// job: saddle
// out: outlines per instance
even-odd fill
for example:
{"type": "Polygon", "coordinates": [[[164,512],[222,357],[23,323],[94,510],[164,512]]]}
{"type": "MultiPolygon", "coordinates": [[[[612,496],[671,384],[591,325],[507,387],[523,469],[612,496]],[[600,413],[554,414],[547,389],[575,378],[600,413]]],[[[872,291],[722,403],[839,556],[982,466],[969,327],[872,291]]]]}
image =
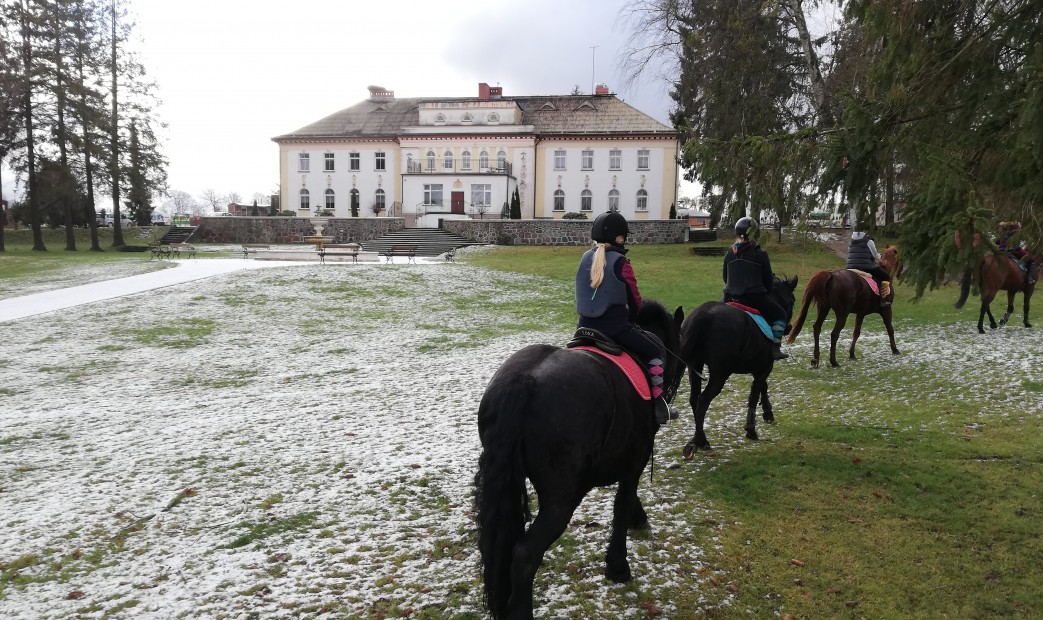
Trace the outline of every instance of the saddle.
{"type": "Polygon", "coordinates": [[[875,294],[881,297],[881,292],[878,285],[872,275],[864,271],[852,268],[847,269],[863,278],[870,287],[875,294]]]}
{"type": "Polygon", "coordinates": [[[645,368],[634,356],[606,335],[595,329],[580,327],[576,331],[572,339],[566,343],[566,348],[576,350],[589,352],[603,357],[611,361],[624,373],[639,396],[644,400],[652,400],[649,377],[645,368]]]}
{"type": "Polygon", "coordinates": [[[766,320],[756,308],[750,307],[735,301],[724,302],[730,306],[734,307],[747,313],[754,321],[763,333],[770,341],[775,342],[775,337],[773,332],[766,320]]]}

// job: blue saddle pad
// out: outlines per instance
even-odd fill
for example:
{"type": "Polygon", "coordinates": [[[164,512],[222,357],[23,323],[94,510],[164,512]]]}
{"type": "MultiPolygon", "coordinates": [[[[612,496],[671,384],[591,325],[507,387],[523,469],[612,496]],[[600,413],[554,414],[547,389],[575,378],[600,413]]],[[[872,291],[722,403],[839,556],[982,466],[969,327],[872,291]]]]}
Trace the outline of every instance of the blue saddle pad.
{"type": "Polygon", "coordinates": [[[766,320],[762,315],[748,312],[746,314],[752,318],[767,338],[773,342],[776,340],[773,332],[766,320]]]}

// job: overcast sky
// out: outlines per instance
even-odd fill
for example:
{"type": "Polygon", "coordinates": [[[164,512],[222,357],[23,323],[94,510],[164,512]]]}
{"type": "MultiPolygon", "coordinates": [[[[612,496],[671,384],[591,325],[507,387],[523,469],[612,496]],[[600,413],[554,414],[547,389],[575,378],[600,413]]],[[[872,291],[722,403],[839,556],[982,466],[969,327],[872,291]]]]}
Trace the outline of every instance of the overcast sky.
{"type": "Polygon", "coordinates": [[[234,191],[247,200],[256,192],[269,194],[278,191],[278,146],[270,140],[366,99],[368,84],[389,88],[399,96],[477,96],[479,82],[502,85],[505,95],[568,94],[576,86],[589,93],[592,81],[604,82],[623,99],[661,122],[668,123],[669,84],[652,75],[631,89],[623,83],[619,57],[630,31],[619,15],[625,0],[501,0],[496,2],[393,0],[314,0],[305,4],[251,0],[131,0],[128,4],[136,20],[135,34],[142,40],[142,56],[151,77],[159,84],[160,118],[168,124],[164,151],[169,159],[169,187],[197,197],[209,188],[223,194],[234,191]]]}

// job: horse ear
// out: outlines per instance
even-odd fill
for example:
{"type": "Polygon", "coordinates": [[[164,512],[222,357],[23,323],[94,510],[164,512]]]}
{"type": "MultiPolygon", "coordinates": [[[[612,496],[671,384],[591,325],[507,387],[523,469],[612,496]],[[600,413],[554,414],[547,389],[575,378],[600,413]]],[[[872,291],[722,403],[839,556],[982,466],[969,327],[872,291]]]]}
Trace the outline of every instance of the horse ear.
{"type": "Polygon", "coordinates": [[[791,291],[795,290],[798,283],[798,276],[795,275],[785,281],[787,285],[791,291]]]}
{"type": "Polygon", "coordinates": [[[684,315],[683,306],[678,306],[675,311],[674,315],[674,319],[677,325],[681,325],[684,319],[684,315]]]}

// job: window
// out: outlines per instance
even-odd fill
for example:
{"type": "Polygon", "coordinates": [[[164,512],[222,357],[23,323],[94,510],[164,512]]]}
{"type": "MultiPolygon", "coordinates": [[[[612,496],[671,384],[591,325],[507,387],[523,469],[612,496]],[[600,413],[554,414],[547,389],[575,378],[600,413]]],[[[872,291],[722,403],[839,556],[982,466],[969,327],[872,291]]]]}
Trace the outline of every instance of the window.
{"type": "Polygon", "coordinates": [[[443,188],[442,184],[424,184],[424,204],[431,205],[442,205],[443,199],[442,188],[443,188]]]}
{"type": "Polygon", "coordinates": [[[593,170],[593,161],[594,155],[593,150],[583,150],[582,153],[581,169],[586,170],[593,170]]]}
{"type": "Polygon", "coordinates": [[[440,114],[437,114],[434,121],[436,125],[444,125],[446,122],[446,118],[444,114],[438,113],[440,114]]]}
{"type": "Polygon", "coordinates": [[[462,151],[461,164],[462,170],[471,170],[471,155],[470,151],[462,151]]]}
{"type": "Polygon", "coordinates": [[[473,206],[487,206],[491,205],[491,184],[471,184],[471,202],[473,206]]]}
{"type": "Polygon", "coordinates": [[[614,212],[619,212],[620,195],[618,190],[614,189],[609,191],[608,198],[608,210],[614,212]]]}
{"type": "Polygon", "coordinates": [[[382,211],[386,209],[385,192],[381,189],[377,189],[374,196],[374,207],[376,212],[382,211]]]}
{"type": "Polygon", "coordinates": [[[589,212],[592,211],[592,192],[588,189],[584,189],[581,194],[581,211],[589,212]]]}
{"type": "Polygon", "coordinates": [[[325,192],[325,209],[331,211],[335,210],[335,192],[331,189],[327,189],[325,192]]]}
{"type": "Polygon", "coordinates": [[[499,122],[500,118],[498,114],[494,112],[492,113],[488,114],[487,119],[490,124],[496,124],[499,122]]]}
{"type": "Polygon", "coordinates": [[[299,153],[299,172],[310,172],[310,157],[308,153],[299,153]]]}
{"type": "Polygon", "coordinates": [[[386,170],[386,161],[384,152],[375,152],[375,170],[381,171],[386,170]]]}
{"type": "Polygon", "coordinates": [[[360,204],[360,192],[356,189],[352,189],[350,193],[350,205],[351,213],[353,217],[357,217],[360,204]]]}
{"type": "Polygon", "coordinates": [[[554,192],[553,199],[553,211],[564,211],[565,207],[565,195],[563,190],[559,189],[554,192]]]}
{"type": "Polygon", "coordinates": [[[497,154],[497,168],[502,171],[506,171],[506,154],[503,150],[499,150],[497,154]]]}
{"type": "Polygon", "coordinates": [[[621,150],[615,149],[610,151],[609,162],[609,170],[621,170],[621,150]]]}
{"type": "Polygon", "coordinates": [[[636,211],[647,211],[647,192],[641,188],[637,193],[636,204],[636,211]]]}
{"type": "Polygon", "coordinates": [[[472,114],[466,113],[462,116],[461,120],[461,124],[468,125],[472,123],[473,119],[471,115],[472,114]]]}
{"type": "Polygon", "coordinates": [[[446,170],[453,170],[453,155],[450,150],[446,150],[444,154],[443,168],[446,170]]]}
{"type": "Polygon", "coordinates": [[[309,191],[306,189],[301,189],[299,194],[300,198],[300,210],[306,210],[310,209],[310,200],[309,191]]]}
{"type": "Polygon", "coordinates": [[[637,152],[637,170],[649,170],[649,149],[639,149],[637,152]]]}
{"type": "Polygon", "coordinates": [[[562,150],[556,150],[554,154],[554,170],[566,170],[566,151],[562,150]]]}
{"type": "Polygon", "coordinates": [[[349,154],[349,169],[352,171],[360,171],[360,154],[356,152],[349,154]]]}
{"type": "Polygon", "coordinates": [[[479,168],[483,171],[487,171],[489,167],[489,157],[487,151],[483,150],[480,154],[479,159],[479,168]]]}
{"type": "Polygon", "coordinates": [[[334,157],[334,153],[324,153],[324,171],[329,172],[335,171],[334,163],[335,163],[334,157]]]}
{"type": "Polygon", "coordinates": [[[433,150],[429,150],[426,155],[427,163],[427,168],[430,172],[435,170],[435,154],[433,150]]]}

